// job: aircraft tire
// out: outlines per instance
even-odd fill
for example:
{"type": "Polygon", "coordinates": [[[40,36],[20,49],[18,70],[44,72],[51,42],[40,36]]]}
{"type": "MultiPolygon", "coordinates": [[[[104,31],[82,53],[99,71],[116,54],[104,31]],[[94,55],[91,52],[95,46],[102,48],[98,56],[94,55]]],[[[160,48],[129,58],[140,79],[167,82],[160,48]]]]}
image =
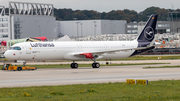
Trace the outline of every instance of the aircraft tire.
{"type": "Polygon", "coordinates": [[[94,64],[93,62],[92,67],[95,68],[95,63],[94,64]]]}
{"type": "Polygon", "coordinates": [[[72,63],[71,66],[72,69],[77,69],[78,68],[78,64],[76,63],[72,63]]]}
{"type": "Polygon", "coordinates": [[[100,64],[98,63],[93,63],[92,66],[94,68],[99,68],[100,66],[100,64]]]}

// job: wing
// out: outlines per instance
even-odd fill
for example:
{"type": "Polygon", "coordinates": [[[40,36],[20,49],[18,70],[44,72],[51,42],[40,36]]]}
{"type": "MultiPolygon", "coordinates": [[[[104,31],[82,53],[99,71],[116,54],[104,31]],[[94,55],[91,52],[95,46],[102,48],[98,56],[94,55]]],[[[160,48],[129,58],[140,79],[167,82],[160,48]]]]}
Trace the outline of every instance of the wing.
{"type": "Polygon", "coordinates": [[[150,47],[141,47],[139,48],[134,48],[124,49],[110,50],[95,51],[88,51],[72,53],[70,54],[72,55],[79,58],[94,59],[95,58],[100,59],[104,57],[102,56],[106,56],[104,55],[114,53],[119,53],[121,51],[131,51],[145,49],[150,47]]]}
{"type": "Polygon", "coordinates": [[[174,43],[172,44],[173,43],[165,44],[156,44],[158,43],[155,44],[150,46],[144,47],[132,48],[124,49],[110,50],[95,51],[91,51],[81,52],[72,53],[72,55],[80,58],[94,59],[95,58],[100,59],[107,54],[115,53],[119,53],[121,51],[132,51],[145,49],[158,47],[161,46],[172,45],[176,45],[174,43]]]}

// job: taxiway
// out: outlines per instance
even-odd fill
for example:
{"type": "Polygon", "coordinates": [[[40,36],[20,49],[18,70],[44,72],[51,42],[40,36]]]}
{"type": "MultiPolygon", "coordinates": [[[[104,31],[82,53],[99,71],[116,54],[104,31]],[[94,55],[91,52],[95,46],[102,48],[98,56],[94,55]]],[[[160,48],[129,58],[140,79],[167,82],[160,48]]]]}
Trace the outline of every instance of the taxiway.
{"type": "MultiPolygon", "coordinates": [[[[94,69],[91,67],[81,67],[77,69],[66,68],[62,68],[42,69],[38,69],[34,71],[0,71],[0,87],[15,87],[36,86],[57,85],[78,84],[99,83],[118,82],[125,82],[127,78],[128,79],[146,79],[150,81],[155,80],[165,80],[180,79],[180,68],[166,68],[146,69],[142,69],[142,68],[150,65],[135,65],[131,66],[102,66],[98,69],[94,69]]],[[[143,61],[121,61],[121,63],[127,63],[125,62],[132,63],[139,63],[143,62],[150,63],[170,63],[172,64],[167,64],[153,65],[153,66],[174,65],[180,65],[180,60],[163,60],[159,61],[155,60],[147,60],[143,61]]],[[[120,61],[115,61],[118,62],[120,61]]]]}

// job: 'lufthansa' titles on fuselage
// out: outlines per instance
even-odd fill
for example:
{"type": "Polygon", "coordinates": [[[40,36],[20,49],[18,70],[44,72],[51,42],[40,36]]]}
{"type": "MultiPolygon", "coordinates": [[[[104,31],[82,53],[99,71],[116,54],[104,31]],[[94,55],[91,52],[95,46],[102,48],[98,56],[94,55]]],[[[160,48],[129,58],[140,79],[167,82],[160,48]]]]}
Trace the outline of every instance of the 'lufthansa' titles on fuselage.
{"type": "Polygon", "coordinates": [[[30,43],[31,47],[53,47],[56,46],[52,43],[30,43]]]}

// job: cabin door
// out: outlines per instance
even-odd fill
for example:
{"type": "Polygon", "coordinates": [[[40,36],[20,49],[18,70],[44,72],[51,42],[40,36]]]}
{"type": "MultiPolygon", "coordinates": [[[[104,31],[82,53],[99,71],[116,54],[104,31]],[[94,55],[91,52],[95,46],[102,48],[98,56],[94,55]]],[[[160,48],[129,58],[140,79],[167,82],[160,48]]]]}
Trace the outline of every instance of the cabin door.
{"type": "Polygon", "coordinates": [[[31,48],[29,44],[26,44],[26,54],[31,54],[31,48]]]}

